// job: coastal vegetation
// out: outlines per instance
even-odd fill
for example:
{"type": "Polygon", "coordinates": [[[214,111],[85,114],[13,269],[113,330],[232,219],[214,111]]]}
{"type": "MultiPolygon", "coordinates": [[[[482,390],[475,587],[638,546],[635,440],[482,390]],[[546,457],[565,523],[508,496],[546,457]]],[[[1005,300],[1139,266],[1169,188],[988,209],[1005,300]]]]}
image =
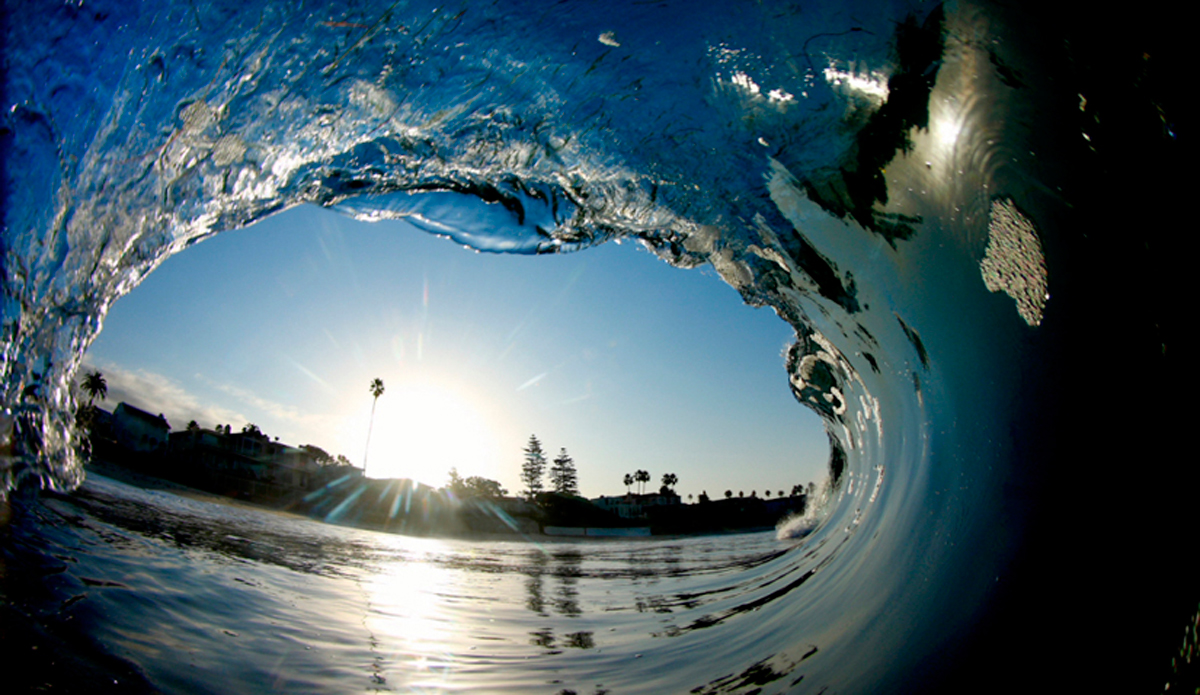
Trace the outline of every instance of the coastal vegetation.
{"type": "Polygon", "coordinates": [[[93,371],[86,374],[81,384],[82,390],[88,394],[88,407],[92,407],[97,397],[102,401],[106,398],[107,392],[107,383],[101,372],[97,371],[93,371]]]}
{"type": "Polygon", "coordinates": [[[499,482],[479,476],[470,476],[464,479],[459,476],[456,468],[451,468],[449,472],[449,480],[444,489],[460,499],[476,499],[499,500],[507,496],[508,492],[499,482]]]}
{"type": "Polygon", "coordinates": [[[524,461],[521,474],[521,480],[525,485],[525,494],[527,498],[532,500],[543,491],[542,479],[546,465],[545,456],[540,442],[535,435],[531,435],[527,446],[524,451],[524,461]]]}
{"type": "Polygon", "coordinates": [[[559,456],[555,458],[549,473],[552,488],[556,493],[579,496],[577,474],[573,459],[568,455],[566,449],[562,448],[559,456]]]}

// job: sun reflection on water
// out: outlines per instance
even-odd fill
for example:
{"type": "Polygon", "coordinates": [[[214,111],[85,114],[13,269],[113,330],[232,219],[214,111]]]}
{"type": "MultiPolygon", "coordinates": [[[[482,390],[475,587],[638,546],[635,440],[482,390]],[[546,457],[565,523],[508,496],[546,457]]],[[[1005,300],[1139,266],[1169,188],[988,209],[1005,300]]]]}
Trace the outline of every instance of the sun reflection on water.
{"type": "Polygon", "coordinates": [[[386,682],[389,669],[395,668],[404,674],[408,687],[421,687],[444,683],[454,661],[454,652],[461,651],[454,618],[448,608],[451,597],[459,593],[457,585],[464,576],[438,561],[452,552],[441,541],[428,539],[397,539],[405,546],[382,563],[377,571],[364,578],[361,583],[367,595],[368,609],[362,621],[369,633],[374,660],[371,677],[380,685],[386,682]]]}

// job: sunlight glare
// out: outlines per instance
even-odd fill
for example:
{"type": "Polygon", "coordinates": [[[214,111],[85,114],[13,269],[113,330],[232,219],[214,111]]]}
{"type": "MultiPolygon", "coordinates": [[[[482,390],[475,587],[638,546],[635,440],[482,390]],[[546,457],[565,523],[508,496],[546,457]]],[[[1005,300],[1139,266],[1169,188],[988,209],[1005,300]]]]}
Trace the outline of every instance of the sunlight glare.
{"type": "Polygon", "coordinates": [[[459,643],[454,616],[447,612],[445,597],[457,594],[452,575],[434,559],[447,556],[448,550],[437,541],[422,539],[403,539],[414,543],[406,543],[394,562],[387,563],[376,573],[365,578],[363,585],[369,598],[370,612],[364,623],[374,637],[385,643],[405,645],[393,653],[394,657],[407,658],[407,676],[418,681],[430,681],[424,684],[437,688],[452,660],[451,654],[464,647],[459,643]]]}
{"type": "MultiPolygon", "coordinates": [[[[372,478],[408,478],[439,488],[447,483],[449,468],[456,468],[463,477],[474,475],[494,478],[499,465],[499,443],[492,424],[465,390],[429,376],[415,376],[385,381],[388,390],[378,400],[370,446],[367,475],[372,478]]],[[[359,431],[364,442],[370,414],[370,401],[366,398],[365,406],[354,420],[361,423],[359,431]]]]}

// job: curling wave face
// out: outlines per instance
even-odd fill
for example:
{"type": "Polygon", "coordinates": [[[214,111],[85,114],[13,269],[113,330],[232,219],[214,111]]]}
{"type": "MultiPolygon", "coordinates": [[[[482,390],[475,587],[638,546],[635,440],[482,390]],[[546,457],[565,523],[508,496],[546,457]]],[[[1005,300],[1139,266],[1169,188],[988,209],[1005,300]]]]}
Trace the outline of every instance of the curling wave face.
{"type": "Polygon", "coordinates": [[[787,597],[794,630],[768,630],[782,654],[798,644],[821,643],[801,687],[835,684],[845,692],[884,688],[967,632],[991,594],[1027,522],[999,493],[1038,409],[1012,407],[1041,388],[1036,367],[1055,281],[1039,214],[1063,204],[1028,182],[1035,133],[1023,126],[1041,83],[993,14],[977,7],[818,4],[797,9],[769,4],[685,11],[667,5],[390,3],[183,2],[154,6],[102,1],[85,3],[22,3],[7,9],[4,132],[3,326],[0,375],[7,442],[0,463],[0,490],[31,481],[65,491],[79,484],[69,383],[110,306],[170,255],[204,238],[308,202],[364,220],[402,219],[485,252],[537,254],[579,251],[616,238],[637,239],[670,264],[687,267],[709,264],[752,305],[770,306],[797,331],[785,367],[796,399],[824,417],[831,443],[829,496],[820,522],[797,523],[815,554],[801,558],[807,584],[787,597]]]}

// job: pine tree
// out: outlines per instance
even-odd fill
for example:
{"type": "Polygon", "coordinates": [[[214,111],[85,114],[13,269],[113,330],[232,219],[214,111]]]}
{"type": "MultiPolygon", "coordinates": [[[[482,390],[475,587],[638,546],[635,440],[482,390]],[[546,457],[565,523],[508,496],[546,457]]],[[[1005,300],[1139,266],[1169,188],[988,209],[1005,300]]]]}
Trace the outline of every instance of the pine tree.
{"type": "Polygon", "coordinates": [[[549,475],[554,491],[565,494],[578,495],[577,472],[573,460],[567,453],[566,449],[562,448],[559,456],[554,459],[549,475]]]}
{"type": "Polygon", "coordinates": [[[531,500],[544,489],[542,479],[546,464],[545,456],[540,443],[535,435],[531,435],[529,442],[524,451],[525,459],[522,467],[521,480],[526,486],[526,494],[531,500]]]}

